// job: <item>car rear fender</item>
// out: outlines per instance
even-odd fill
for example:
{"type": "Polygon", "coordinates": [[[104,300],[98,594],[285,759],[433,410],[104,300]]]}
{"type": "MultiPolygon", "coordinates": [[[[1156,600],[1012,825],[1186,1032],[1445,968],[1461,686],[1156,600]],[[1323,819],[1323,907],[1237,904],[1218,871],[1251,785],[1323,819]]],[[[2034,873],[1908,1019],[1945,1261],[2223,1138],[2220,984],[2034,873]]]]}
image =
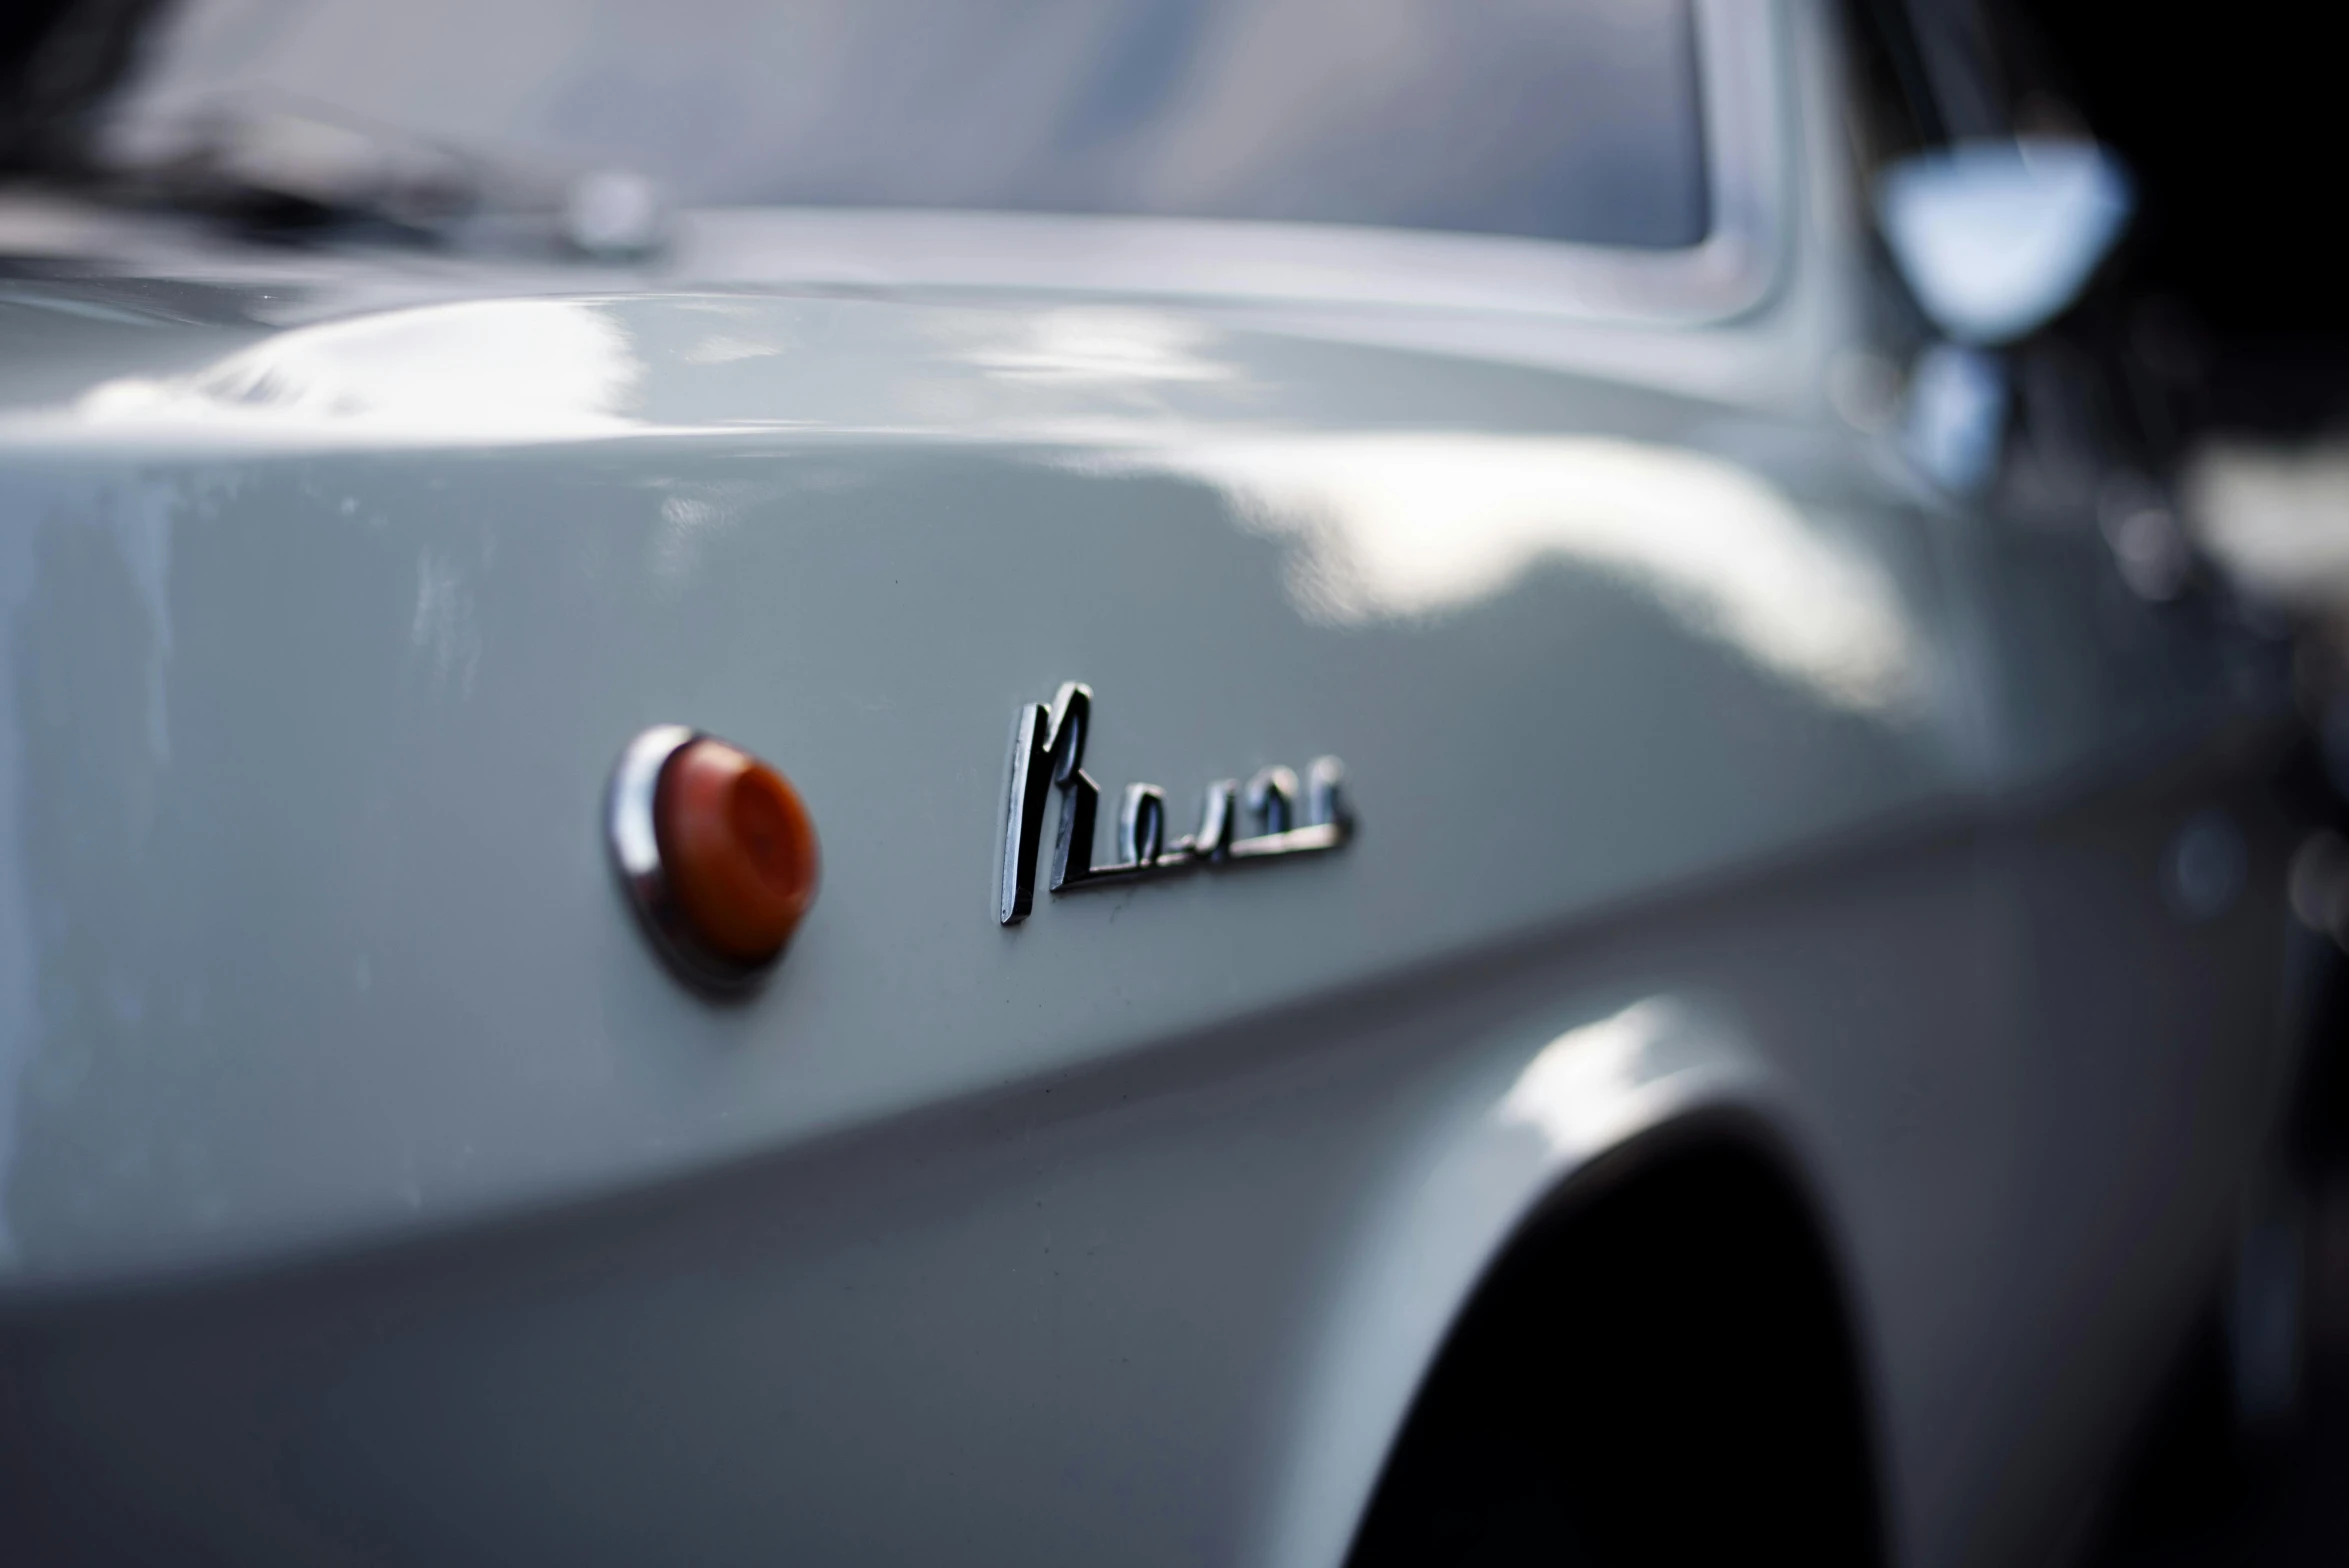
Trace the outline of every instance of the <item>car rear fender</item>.
{"type": "Polygon", "coordinates": [[[1341,1561],[1416,1394],[1481,1281],[1533,1217],[1622,1165],[1615,1157],[1679,1135],[1718,1135],[1733,1127],[1789,1150],[1798,1148],[1794,1110],[1760,1053],[1725,1020],[1680,998],[1658,994],[1584,1022],[1478,1075],[1429,1119],[1426,1132],[1367,1209],[1346,1263],[1339,1268],[1312,1365],[1305,1371],[1262,1560],[1273,1565],[1322,1565],[1341,1561]]]}

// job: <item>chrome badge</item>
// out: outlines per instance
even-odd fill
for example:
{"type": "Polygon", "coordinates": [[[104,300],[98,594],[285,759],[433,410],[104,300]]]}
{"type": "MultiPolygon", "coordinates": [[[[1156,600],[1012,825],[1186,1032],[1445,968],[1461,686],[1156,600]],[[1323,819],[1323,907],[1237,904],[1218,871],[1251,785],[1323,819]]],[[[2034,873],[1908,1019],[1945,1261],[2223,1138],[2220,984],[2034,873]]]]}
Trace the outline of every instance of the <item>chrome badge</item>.
{"type": "Polygon", "coordinates": [[[1050,705],[1024,706],[1016,720],[1001,869],[999,919],[1008,926],[1030,914],[1047,791],[1056,784],[1061,795],[1050,889],[1056,894],[1204,867],[1233,865],[1338,849],[1349,837],[1353,822],[1343,796],[1343,768],[1336,757],[1322,756],[1310,763],[1302,791],[1295,771],[1279,765],[1262,769],[1243,787],[1234,779],[1208,785],[1196,833],[1168,840],[1166,794],[1155,784],[1128,784],[1117,813],[1118,862],[1101,866],[1092,862],[1100,789],[1081,768],[1093,697],[1088,686],[1065,683],[1050,705]],[[1242,804],[1259,831],[1249,837],[1234,837],[1242,804]],[[1302,793],[1303,821],[1296,821],[1302,793]]]}

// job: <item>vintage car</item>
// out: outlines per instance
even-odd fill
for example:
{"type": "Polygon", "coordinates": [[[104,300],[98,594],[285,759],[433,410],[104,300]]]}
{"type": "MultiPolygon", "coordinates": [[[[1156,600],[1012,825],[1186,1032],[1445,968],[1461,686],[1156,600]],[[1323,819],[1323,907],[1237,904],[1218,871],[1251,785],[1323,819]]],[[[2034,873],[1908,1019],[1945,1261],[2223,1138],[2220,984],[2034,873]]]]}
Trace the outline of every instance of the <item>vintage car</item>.
{"type": "MultiPolygon", "coordinates": [[[[0,1550],[4,1562],[1249,1564],[1747,1560],[1973,1565],[2043,1561],[2077,1535],[2181,1342],[2221,1298],[2281,1311],[2252,1258],[2318,943],[2291,921],[2286,873],[2307,823],[2275,785],[2297,739],[2288,648],[2196,567],[2097,361],[2061,337],[2128,207],[2126,179],[2090,142],[2001,118],[1960,30],[1804,0],[886,3],[285,7],[193,0],[101,50],[74,115],[83,156],[0,196],[0,1550]]],[[[2235,1314],[2236,1387],[2255,1404],[2290,1364],[2235,1314]]]]}

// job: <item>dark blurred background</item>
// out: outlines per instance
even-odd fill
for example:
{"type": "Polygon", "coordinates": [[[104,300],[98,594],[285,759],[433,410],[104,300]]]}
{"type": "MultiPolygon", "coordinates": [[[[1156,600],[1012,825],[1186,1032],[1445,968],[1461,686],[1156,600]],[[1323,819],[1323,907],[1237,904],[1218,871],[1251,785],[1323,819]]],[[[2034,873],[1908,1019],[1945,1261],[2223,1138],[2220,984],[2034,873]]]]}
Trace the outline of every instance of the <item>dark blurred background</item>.
{"type": "MultiPolygon", "coordinates": [[[[2141,211],[2104,284],[2126,321],[2108,351],[2129,354],[2164,391],[2177,428],[2179,468],[2250,462],[2260,472],[2326,476],[2349,454],[2349,285],[2337,204],[2349,137],[2341,74],[2349,28],[2340,8],[2285,0],[2240,0],[2225,6],[2151,6],[2114,0],[2043,0],[2009,19],[2041,80],[2127,161],[2140,181],[2141,211]]],[[[2214,1347],[2199,1343],[2187,1357],[2084,1554],[2095,1565],[2349,1564],[2349,1077],[2341,1067],[2349,1015],[2336,996],[2321,1017],[2298,1128],[2311,1199],[2308,1360],[2301,1405],[2263,1432],[2239,1433],[2227,1422],[2214,1347]]],[[[2302,484],[2294,530],[2349,535],[2333,486],[2302,484]]],[[[2340,623],[2341,588],[2311,580],[2297,596],[2320,622],[2340,623]]],[[[2339,642],[2320,630],[2312,642],[2320,682],[2338,683],[2339,642]]]]}
{"type": "Polygon", "coordinates": [[[2340,77],[2349,28],[2339,7],[2282,0],[2244,0],[2224,6],[2152,6],[2113,0],[2049,0],[2017,11],[2016,30],[2035,47],[2054,88],[2077,104],[2094,133],[2120,151],[2142,180],[2142,211],[2111,282],[2136,305],[2138,344],[2174,386],[2191,420],[2204,427],[2303,437],[2341,428],[2349,404],[2349,290],[2344,290],[2338,176],[2349,141],[2340,77]]]}

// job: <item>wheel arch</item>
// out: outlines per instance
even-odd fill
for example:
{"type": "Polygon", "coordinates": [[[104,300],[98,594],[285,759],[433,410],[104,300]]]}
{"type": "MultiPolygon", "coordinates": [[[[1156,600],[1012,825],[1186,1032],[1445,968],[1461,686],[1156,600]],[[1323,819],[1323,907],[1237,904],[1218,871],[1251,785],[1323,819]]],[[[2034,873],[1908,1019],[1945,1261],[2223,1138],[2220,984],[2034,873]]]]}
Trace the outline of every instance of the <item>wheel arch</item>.
{"type": "MultiPolygon", "coordinates": [[[[1675,1249],[1640,1237],[1669,1236],[1694,1259],[1745,1234],[1740,1266],[1764,1265],[1738,1303],[1720,1300],[1716,1343],[1757,1343],[1763,1330],[1790,1331],[1834,1418],[1807,1431],[1806,1485],[1842,1498],[1852,1527],[1839,1561],[1876,1562],[1884,1555],[1881,1472],[1862,1323],[1828,1205],[1801,1136],[1799,1110],[1753,1046],[1720,1018],[1672,997],[1651,997],[1565,1032],[1470,1087],[1370,1207],[1305,1380],[1263,1560],[1281,1565],[1385,1563],[1404,1494],[1423,1486],[1432,1430],[1478,1407],[1458,1386],[1507,1365],[1524,1380],[1529,1327],[1547,1320],[1527,1302],[1575,1307],[1612,1294],[1621,1324],[1643,1319],[1624,1265],[1647,1244],[1652,1265],[1675,1249]]],[[[1631,1355],[1671,1364],[1685,1394],[1730,1363],[1673,1341],[1694,1319],[1657,1317],[1631,1355]]],[[[1650,1493],[1691,1498],[1702,1474],[1682,1455],[1665,1459],[1650,1493]]],[[[1655,1443],[1586,1444],[1601,1470],[1640,1465],[1655,1443]]],[[[1584,1387],[1566,1404],[1586,1431],[1597,1389],[1584,1387]]],[[[1703,1270],[1647,1273],[1657,1290],[1685,1286],[1703,1270]]]]}
{"type": "Polygon", "coordinates": [[[1347,1561],[1356,1568],[1429,1561],[1548,1559],[1582,1545],[1600,1561],[1710,1562],[1757,1556],[1858,1568],[1883,1561],[1874,1448],[1848,1299],[1816,1212],[1768,1125],[1736,1111],[1710,1111],[1667,1122],[1593,1162],[1531,1212],[1476,1284],[1423,1378],[1362,1514],[1347,1561]]]}

